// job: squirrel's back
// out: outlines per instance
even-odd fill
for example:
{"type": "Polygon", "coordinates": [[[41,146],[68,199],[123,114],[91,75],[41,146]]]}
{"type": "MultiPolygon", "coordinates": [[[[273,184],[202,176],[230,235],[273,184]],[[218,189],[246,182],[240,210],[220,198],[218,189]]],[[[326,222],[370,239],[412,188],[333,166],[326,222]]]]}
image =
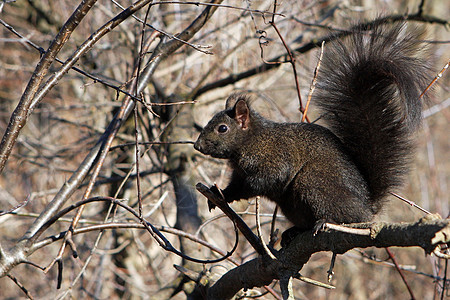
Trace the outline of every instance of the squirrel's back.
{"type": "Polygon", "coordinates": [[[418,29],[408,30],[404,22],[392,25],[380,25],[369,31],[358,31],[351,34],[346,40],[333,42],[331,48],[326,46],[313,101],[319,106],[329,129],[339,137],[367,182],[371,195],[371,202],[380,209],[383,197],[401,184],[411,158],[412,148],[411,135],[420,123],[422,108],[421,94],[426,87],[427,63],[419,57],[424,50],[420,39],[421,33],[418,29]]]}

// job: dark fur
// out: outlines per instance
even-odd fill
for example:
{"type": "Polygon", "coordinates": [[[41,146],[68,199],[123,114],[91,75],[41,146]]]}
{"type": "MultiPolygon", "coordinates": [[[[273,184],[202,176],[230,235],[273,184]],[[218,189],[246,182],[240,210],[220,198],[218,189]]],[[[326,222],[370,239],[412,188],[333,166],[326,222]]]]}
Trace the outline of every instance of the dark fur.
{"type": "Polygon", "coordinates": [[[332,47],[326,47],[314,100],[323,113],[329,129],[319,125],[302,123],[276,123],[262,117],[250,107],[247,96],[240,94],[232,95],[227,101],[226,109],[214,116],[203,130],[194,147],[202,153],[218,158],[229,159],[233,172],[229,185],[222,191],[228,202],[258,196],[265,196],[279,205],[285,216],[301,230],[307,230],[322,222],[349,223],[369,221],[380,209],[386,194],[401,184],[410,160],[412,145],[410,138],[412,131],[419,125],[422,105],[418,95],[425,87],[424,75],[428,72],[425,63],[413,55],[421,49],[416,35],[402,32],[404,25],[395,25],[388,27],[377,27],[371,33],[357,32],[346,41],[334,43],[332,47]]]}

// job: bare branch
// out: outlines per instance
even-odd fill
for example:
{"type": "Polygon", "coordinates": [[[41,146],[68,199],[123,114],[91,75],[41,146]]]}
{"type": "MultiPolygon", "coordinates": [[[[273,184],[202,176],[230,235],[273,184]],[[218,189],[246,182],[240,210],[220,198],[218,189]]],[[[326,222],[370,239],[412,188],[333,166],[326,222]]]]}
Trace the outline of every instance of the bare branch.
{"type": "MultiPolygon", "coordinates": [[[[280,66],[279,62],[284,62],[288,60],[288,54],[281,54],[267,61],[270,63],[264,63],[236,74],[232,74],[227,77],[218,80],[205,85],[197,91],[193,98],[196,99],[201,95],[211,90],[229,85],[261,73],[267,72],[280,66]]],[[[417,16],[417,14],[411,14],[409,15],[392,15],[384,17],[368,22],[360,24],[361,28],[369,28],[377,24],[389,22],[395,22],[408,20],[413,21],[417,21],[425,23],[435,23],[448,26],[448,21],[433,17],[434,16],[417,16]]],[[[323,42],[327,43],[336,39],[347,36],[353,32],[355,28],[350,29],[333,35],[315,39],[294,49],[293,52],[302,53],[306,53],[312,49],[320,47],[323,42]]]]}
{"type": "Polygon", "coordinates": [[[21,98],[19,103],[13,113],[0,145],[0,173],[2,173],[13,147],[20,132],[26,123],[37,92],[40,84],[47,73],[56,56],[64,45],[69,39],[71,34],[85,16],[96,2],[96,0],[83,0],[53,40],[48,49],[42,57],[33,74],[21,98]]]}
{"type": "MultiPolygon", "coordinates": [[[[0,263],[0,274],[3,276],[11,269],[18,264],[26,261],[26,256],[31,255],[30,248],[46,227],[46,223],[50,222],[59,209],[68,199],[86,176],[96,160],[101,162],[104,158],[109,151],[112,141],[123,123],[129,116],[135,104],[129,98],[125,97],[121,108],[106,130],[104,134],[77,169],[33,224],[21,240],[8,252],[7,259],[0,263]],[[98,158],[99,153],[103,153],[103,159],[98,158]]],[[[146,5],[151,0],[141,0],[134,4],[103,26],[94,34],[69,58],[61,69],[47,81],[46,85],[40,92],[39,96],[34,98],[33,103],[37,103],[51,87],[55,85],[59,80],[79,58],[84,53],[97,41],[103,36],[135,12],[146,5]]],[[[162,60],[181,47],[184,44],[174,40],[160,43],[149,60],[151,63],[147,65],[140,78],[139,84],[137,86],[136,94],[140,94],[147,86],[147,84],[156,68],[162,60]]],[[[209,6],[178,36],[184,40],[188,40],[194,36],[196,32],[201,29],[217,8],[209,6]]],[[[152,231],[152,229],[147,225],[147,230],[152,231]]],[[[210,3],[221,3],[218,0],[210,3]]],[[[96,165],[101,167],[101,163],[96,165]]],[[[200,260],[197,262],[204,262],[200,260]]]]}
{"type": "MultiPolygon", "coordinates": [[[[423,248],[427,253],[431,253],[437,246],[432,239],[441,232],[450,229],[450,220],[437,219],[433,217],[426,217],[414,223],[369,223],[353,224],[358,227],[364,227],[371,230],[371,236],[355,235],[339,232],[322,232],[314,237],[310,231],[298,235],[286,248],[281,250],[276,260],[269,259],[268,256],[259,257],[229,271],[218,280],[209,290],[208,299],[231,299],[241,288],[248,289],[269,284],[273,279],[279,279],[288,272],[294,277],[314,253],[322,251],[332,251],[338,253],[343,253],[356,247],[364,248],[369,247],[389,247],[393,246],[406,247],[411,247],[415,246],[423,248]]],[[[439,242],[450,243],[450,235],[444,240],[439,242]]]]}
{"type": "Polygon", "coordinates": [[[242,218],[233,211],[224,200],[219,198],[217,195],[204,185],[199,182],[196,186],[197,190],[201,193],[206,197],[224,212],[236,225],[252,246],[257,252],[257,253],[261,255],[265,254],[264,248],[261,242],[242,219],[242,218]]]}

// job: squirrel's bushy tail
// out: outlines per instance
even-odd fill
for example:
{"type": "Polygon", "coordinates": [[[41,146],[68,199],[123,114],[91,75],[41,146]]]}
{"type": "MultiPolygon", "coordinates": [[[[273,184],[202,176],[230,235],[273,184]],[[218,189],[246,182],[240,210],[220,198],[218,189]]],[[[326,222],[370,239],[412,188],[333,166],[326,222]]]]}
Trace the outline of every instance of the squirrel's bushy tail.
{"type": "Polygon", "coordinates": [[[421,35],[418,30],[408,31],[404,23],[378,26],[368,32],[359,30],[343,41],[334,42],[330,47],[326,47],[318,79],[314,100],[321,110],[329,128],[341,139],[369,184],[374,210],[378,210],[382,203],[381,199],[394,188],[400,185],[405,174],[407,172],[412,150],[411,134],[420,124],[422,109],[421,93],[426,87],[426,75],[428,71],[426,62],[418,57],[423,48],[420,41],[421,35]]]}

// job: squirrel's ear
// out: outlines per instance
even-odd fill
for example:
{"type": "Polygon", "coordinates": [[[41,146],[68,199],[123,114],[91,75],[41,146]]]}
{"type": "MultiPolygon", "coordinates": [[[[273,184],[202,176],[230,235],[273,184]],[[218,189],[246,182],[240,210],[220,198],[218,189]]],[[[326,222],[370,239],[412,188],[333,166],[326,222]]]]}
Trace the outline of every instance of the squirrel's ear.
{"type": "Polygon", "coordinates": [[[249,113],[250,113],[249,108],[246,101],[241,99],[239,99],[236,103],[234,107],[235,116],[235,120],[239,123],[240,127],[244,130],[248,128],[250,122],[250,118],[249,113]]]}

